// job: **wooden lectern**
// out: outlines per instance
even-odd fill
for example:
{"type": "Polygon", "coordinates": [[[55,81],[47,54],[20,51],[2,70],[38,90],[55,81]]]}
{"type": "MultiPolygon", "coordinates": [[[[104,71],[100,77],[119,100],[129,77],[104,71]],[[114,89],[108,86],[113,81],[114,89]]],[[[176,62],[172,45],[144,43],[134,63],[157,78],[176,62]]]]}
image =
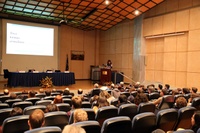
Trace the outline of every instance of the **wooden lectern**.
{"type": "Polygon", "coordinates": [[[101,69],[100,85],[101,84],[102,85],[106,82],[111,82],[111,69],[101,69]]]}

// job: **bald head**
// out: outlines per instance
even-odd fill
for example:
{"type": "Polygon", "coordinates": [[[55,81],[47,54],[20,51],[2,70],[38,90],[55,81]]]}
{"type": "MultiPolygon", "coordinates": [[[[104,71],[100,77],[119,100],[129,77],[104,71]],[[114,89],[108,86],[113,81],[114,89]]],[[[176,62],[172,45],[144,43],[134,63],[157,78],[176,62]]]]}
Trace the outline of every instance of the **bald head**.
{"type": "Polygon", "coordinates": [[[4,89],[4,95],[8,95],[9,94],[9,90],[8,89],[4,89]]]}
{"type": "Polygon", "coordinates": [[[83,92],[83,90],[82,89],[78,89],[78,94],[82,94],[83,92]]]}
{"type": "Polygon", "coordinates": [[[44,112],[42,110],[38,109],[35,110],[30,114],[28,122],[30,129],[31,130],[32,129],[41,127],[44,123],[45,121],[43,120],[45,120],[44,116],[44,112]]]}

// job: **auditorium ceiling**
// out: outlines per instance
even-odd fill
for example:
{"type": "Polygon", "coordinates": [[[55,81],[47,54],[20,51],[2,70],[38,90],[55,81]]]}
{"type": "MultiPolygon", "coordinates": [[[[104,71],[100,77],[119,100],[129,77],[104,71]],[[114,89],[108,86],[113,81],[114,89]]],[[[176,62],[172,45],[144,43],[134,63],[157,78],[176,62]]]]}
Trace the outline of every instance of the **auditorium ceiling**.
{"type": "Polygon", "coordinates": [[[106,30],[126,19],[132,20],[139,15],[145,12],[164,1],[165,0],[0,0],[0,13],[1,13],[0,17],[7,18],[26,20],[46,23],[57,24],[57,25],[64,24],[84,30],[90,30],[97,29],[106,30]]]}

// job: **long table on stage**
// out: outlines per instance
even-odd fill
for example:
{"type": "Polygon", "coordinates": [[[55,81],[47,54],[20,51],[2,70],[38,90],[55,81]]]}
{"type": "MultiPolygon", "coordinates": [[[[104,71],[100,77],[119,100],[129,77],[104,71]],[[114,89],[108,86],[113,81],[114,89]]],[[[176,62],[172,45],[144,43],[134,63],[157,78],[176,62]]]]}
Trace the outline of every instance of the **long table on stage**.
{"type": "Polygon", "coordinates": [[[75,84],[75,78],[74,73],[70,72],[70,73],[59,72],[51,73],[43,73],[45,72],[37,73],[23,73],[13,72],[9,72],[8,83],[8,85],[12,87],[13,85],[14,87],[21,86],[26,87],[39,86],[41,80],[47,76],[52,78],[53,85],[58,86],[66,86],[71,84],[75,84]]]}

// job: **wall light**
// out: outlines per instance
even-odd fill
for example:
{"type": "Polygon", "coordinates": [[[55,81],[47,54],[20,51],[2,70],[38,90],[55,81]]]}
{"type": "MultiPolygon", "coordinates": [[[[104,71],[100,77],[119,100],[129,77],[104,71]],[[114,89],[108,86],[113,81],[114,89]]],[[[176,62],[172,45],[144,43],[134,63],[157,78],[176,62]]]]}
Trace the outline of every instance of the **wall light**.
{"type": "Polygon", "coordinates": [[[151,36],[145,37],[146,39],[157,38],[162,37],[173,36],[186,34],[183,32],[179,32],[177,33],[173,33],[160,35],[151,36]]]}

